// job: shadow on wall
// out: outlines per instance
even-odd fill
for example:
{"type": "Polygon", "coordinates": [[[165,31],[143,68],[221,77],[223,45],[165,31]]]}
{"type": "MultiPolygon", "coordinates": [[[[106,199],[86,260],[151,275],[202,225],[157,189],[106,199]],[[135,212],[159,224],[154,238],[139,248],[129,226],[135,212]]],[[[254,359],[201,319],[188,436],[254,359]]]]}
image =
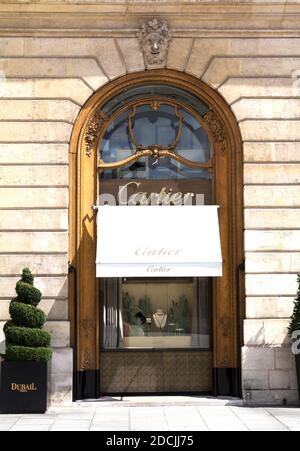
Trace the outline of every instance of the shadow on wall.
{"type": "Polygon", "coordinates": [[[0,322],[0,354],[4,354],[5,352],[5,337],[3,332],[3,328],[5,323],[4,321],[2,322],[0,322]]]}
{"type": "MultiPolygon", "coordinates": [[[[259,348],[278,348],[291,346],[291,340],[288,334],[288,326],[286,321],[282,319],[282,323],[276,320],[264,320],[260,328],[254,331],[248,330],[248,333],[246,333],[246,341],[245,345],[250,347],[259,348]]],[[[257,324],[255,321],[254,327],[257,328],[257,324]]]]}

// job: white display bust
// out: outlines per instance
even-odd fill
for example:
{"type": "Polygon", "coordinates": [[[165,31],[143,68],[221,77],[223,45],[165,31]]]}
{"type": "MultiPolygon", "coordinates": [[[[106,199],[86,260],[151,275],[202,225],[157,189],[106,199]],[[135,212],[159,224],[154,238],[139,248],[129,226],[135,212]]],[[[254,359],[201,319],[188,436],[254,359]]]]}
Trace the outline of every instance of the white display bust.
{"type": "Polygon", "coordinates": [[[156,326],[158,329],[162,329],[165,327],[167,319],[167,314],[161,309],[157,309],[157,311],[153,314],[153,318],[156,326]]]}

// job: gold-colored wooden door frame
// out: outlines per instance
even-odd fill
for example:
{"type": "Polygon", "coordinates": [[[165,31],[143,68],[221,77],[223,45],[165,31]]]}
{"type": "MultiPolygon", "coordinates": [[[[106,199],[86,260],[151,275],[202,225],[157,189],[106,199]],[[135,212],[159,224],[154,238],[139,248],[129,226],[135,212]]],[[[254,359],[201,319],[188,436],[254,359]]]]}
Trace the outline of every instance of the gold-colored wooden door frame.
{"type": "Polygon", "coordinates": [[[238,292],[239,286],[237,274],[238,268],[244,257],[243,236],[242,155],[242,147],[239,129],[231,109],[217,92],[196,78],[180,72],[165,69],[147,71],[124,76],[105,85],[89,99],[83,107],[75,123],[70,144],[70,263],[76,270],[76,291],[74,287],[74,276],[70,276],[69,313],[71,324],[72,343],[75,348],[75,379],[77,398],[94,397],[98,395],[97,381],[100,357],[98,284],[95,265],[96,239],[96,228],[95,213],[92,209],[97,197],[98,179],[98,149],[106,119],[101,109],[106,102],[127,89],[148,84],[172,85],[192,94],[208,105],[209,111],[205,118],[205,128],[213,145],[214,159],[214,172],[213,183],[215,202],[222,207],[220,211],[220,227],[223,261],[224,259],[223,277],[214,279],[213,321],[214,327],[214,353],[213,360],[214,368],[226,372],[240,368],[239,349],[240,323],[239,312],[243,315],[243,305],[238,305],[238,300],[244,298],[238,292]]]}

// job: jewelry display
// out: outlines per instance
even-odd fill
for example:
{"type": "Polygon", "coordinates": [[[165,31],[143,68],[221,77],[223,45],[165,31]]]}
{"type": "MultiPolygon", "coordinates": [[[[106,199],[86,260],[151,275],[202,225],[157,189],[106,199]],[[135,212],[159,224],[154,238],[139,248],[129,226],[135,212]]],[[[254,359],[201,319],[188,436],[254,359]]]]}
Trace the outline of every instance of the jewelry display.
{"type": "Polygon", "coordinates": [[[162,329],[165,327],[167,320],[167,314],[161,309],[157,309],[157,311],[153,314],[153,318],[156,326],[158,329],[162,329]]]}
{"type": "Polygon", "coordinates": [[[146,335],[150,335],[149,334],[151,330],[152,319],[151,317],[147,317],[146,320],[146,335]]]}

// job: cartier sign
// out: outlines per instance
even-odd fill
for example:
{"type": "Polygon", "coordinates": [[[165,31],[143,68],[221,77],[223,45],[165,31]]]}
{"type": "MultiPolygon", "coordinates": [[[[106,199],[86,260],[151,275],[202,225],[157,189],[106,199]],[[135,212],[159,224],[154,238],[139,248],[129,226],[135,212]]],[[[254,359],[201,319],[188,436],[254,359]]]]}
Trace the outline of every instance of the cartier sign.
{"type": "Polygon", "coordinates": [[[98,200],[97,205],[113,205],[126,206],[143,205],[147,206],[152,205],[172,205],[176,206],[189,205],[202,205],[211,203],[211,181],[206,179],[194,180],[181,179],[179,180],[132,180],[128,182],[118,179],[107,180],[103,179],[100,184],[101,190],[98,200]]]}

